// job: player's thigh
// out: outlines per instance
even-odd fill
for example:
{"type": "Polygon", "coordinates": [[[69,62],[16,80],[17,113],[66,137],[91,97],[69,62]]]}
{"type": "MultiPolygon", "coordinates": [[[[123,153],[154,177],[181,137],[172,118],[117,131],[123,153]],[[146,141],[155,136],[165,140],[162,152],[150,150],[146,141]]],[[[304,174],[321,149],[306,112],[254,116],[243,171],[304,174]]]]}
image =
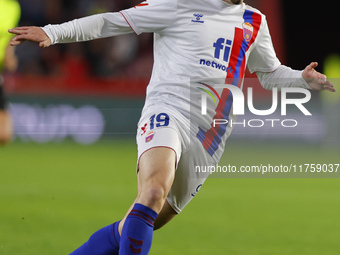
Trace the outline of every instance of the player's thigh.
{"type": "Polygon", "coordinates": [[[138,156],[137,168],[138,170],[138,202],[147,205],[147,206],[156,204],[152,202],[157,202],[157,207],[159,212],[162,209],[164,201],[170,189],[174,179],[176,167],[181,154],[181,138],[179,134],[177,124],[174,118],[169,114],[165,112],[156,112],[142,117],[139,125],[137,134],[138,156]]]}
{"type": "Polygon", "coordinates": [[[149,191],[152,189],[160,189],[164,190],[166,196],[172,184],[175,175],[176,159],[176,155],[173,149],[166,147],[156,147],[148,150],[142,154],[139,160],[138,167],[138,192],[140,196],[144,192],[149,191]]]}

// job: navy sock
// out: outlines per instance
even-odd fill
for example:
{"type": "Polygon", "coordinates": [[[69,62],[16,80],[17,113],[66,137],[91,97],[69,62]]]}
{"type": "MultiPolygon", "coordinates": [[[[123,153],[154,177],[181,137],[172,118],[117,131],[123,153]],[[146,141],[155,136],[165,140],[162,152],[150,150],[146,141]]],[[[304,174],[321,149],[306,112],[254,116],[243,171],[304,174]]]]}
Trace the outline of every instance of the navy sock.
{"type": "Polygon", "coordinates": [[[129,215],[128,215],[123,227],[120,244],[119,255],[133,255],[137,254],[142,255],[147,255],[149,252],[151,247],[154,227],[154,222],[158,215],[157,213],[150,208],[145,206],[141,204],[135,204],[132,210],[129,215]]]}
{"type": "Polygon", "coordinates": [[[118,230],[118,226],[120,221],[105,227],[99,230],[92,235],[87,242],[71,253],[69,255],[118,255],[119,246],[120,238],[118,230]]]}

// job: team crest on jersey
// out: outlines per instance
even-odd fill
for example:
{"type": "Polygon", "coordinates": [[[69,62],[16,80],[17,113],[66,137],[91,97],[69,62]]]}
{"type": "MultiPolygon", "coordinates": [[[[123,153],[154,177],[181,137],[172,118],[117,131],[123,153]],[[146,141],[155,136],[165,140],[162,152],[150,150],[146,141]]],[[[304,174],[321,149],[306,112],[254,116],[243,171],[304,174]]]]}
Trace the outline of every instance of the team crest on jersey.
{"type": "Polygon", "coordinates": [[[243,31],[244,39],[246,42],[250,42],[251,39],[253,34],[254,29],[252,25],[250,23],[246,22],[247,23],[243,23],[243,31]]]}
{"type": "Polygon", "coordinates": [[[155,133],[153,130],[152,132],[148,133],[145,139],[146,144],[147,143],[151,141],[154,137],[155,133]]]}

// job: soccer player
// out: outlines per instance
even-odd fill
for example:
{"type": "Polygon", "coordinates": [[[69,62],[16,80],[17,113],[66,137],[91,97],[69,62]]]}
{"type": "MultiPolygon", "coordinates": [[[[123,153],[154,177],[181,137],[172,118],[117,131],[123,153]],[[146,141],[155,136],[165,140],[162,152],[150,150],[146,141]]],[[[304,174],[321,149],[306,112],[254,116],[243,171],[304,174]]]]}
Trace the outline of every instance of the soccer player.
{"type": "Polygon", "coordinates": [[[14,48],[9,46],[9,43],[12,37],[7,31],[9,26],[10,27],[16,26],[20,18],[20,7],[19,3],[15,0],[0,0],[0,21],[1,19],[0,28],[0,144],[6,144],[11,140],[12,136],[12,125],[10,116],[6,108],[6,102],[5,93],[3,87],[4,80],[1,74],[5,68],[9,71],[15,71],[17,67],[17,60],[14,52],[14,48]]]}
{"type": "Polygon", "coordinates": [[[327,81],[326,76],[316,71],[317,63],[313,62],[302,71],[293,70],[281,64],[274,51],[265,16],[255,9],[238,0],[148,0],[132,8],[115,13],[104,13],[75,20],[59,25],[48,25],[44,27],[25,27],[10,29],[9,32],[17,34],[10,44],[14,46],[27,40],[39,43],[40,47],[46,47],[58,43],[78,42],[119,35],[134,32],[138,35],[146,32],[154,33],[154,64],[152,76],[148,86],[146,100],[138,126],[137,136],[138,152],[138,195],[123,219],[94,233],[86,243],[72,253],[72,255],[99,254],[148,254],[151,246],[153,230],[160,228],[181,212],[201,188],[209,173],[197,173],[194,166],[209,166],[217,164],[224,150],[226,140],[230,134],[232,127],[228,125],[212,125],[213,119],[235,119],[232,110],[233,97],[228,89],[218,89],[215,84],[230,84],[241,88],[246,66],[259,77],[262,86],[268,89],[288,87],[296,87],[309,89],[335,91],[334,85],[327,81]],[[210,101],[206,116],[201,114],[201,92],[199,88],[214,91],[220,96],[216,107],[211,108],[210,101]]]}

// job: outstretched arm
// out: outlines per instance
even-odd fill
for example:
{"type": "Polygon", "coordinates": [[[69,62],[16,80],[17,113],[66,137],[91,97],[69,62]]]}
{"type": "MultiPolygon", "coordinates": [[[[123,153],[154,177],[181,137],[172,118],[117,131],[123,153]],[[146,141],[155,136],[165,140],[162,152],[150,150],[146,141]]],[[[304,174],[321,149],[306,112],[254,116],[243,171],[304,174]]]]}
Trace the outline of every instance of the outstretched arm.
{"type": "Polygon", "coordinates": [[[313,90],[327,90],[332,92],[336,92],[336,91],[333,84],[329,81],[327,81],[327,79],[326,75],[320,73],[315,70],[315,69],[318,65],[318,63],[316,62],[312,62],[311,64],[306,67],[302,73],[302,76],[304,79],[313,90]]]}
{"type": "Polygon", "coordinates": [[[294,87],[317,90],[325,90],[335,92],[334,85],[327,80],[326,76],[314,70],[319,65],[315,62],[313,62],[302,71],[294,70],[286,66],[282,65],[276,55],[272,42],[267,23],[265,17],[263,17],[262,29],[258,36],[258,42],[255,47],[250,53],[248,61],[248,67],[251,73],[257,72],[256,73],[262,85],[265,89],[271,90],[274,88],[282,89],[280,88],[294,87]]]}
{"type": "Polygon", "coordinates": [[[9,29],[9,32],[17,35],[12,40],[10,44],[13,46],[20,44],[25,41],[30,41],[38,43],[40,47],[47,47],[53,44],[60,43],[65,43],[85,41],[119,35],[133,32],[123,16],[119,13],[105,13],[94,15],[64,23],[60,25],[48,25],[42,28],[38,27],[21,27],[9,29]]]}
{"type": "Polygon", "coordinates": [[[315,90],[325,90],[335,92],[334,85],[328,81],[326,76],[318,72],[314,68],[318,67],[318,63],[313,62],[302,71],[292,70],[291,68],[281,65],[272,72],[256,72],[262,86],[266,89],[271,90],[275,87],[280,89],[286,87],[297,87],[315,90]]]}

